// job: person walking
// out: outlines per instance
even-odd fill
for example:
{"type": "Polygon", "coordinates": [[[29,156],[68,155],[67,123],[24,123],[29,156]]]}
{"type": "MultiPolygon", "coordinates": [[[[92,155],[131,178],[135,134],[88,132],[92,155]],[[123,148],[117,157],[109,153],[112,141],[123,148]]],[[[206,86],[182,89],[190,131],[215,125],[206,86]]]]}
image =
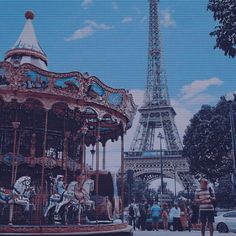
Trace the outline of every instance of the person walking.
{"type": "Polygon", "coordinates": [[[205,236],[205,231],[206,223],[208,223],[209,230],[210,232],[210,236],[213,236],[214,228],[213,230],[214,216],[214,207],[213,203],[215,200],[215,195],[213,189],[211,189],[208,185],[208,180],[204,178],[203,177],[200,181],[200,188],[196,190],[195,195],[195,200],[199,205],[200,218],[201,226],[201,232],[202,236],[205,236]]]}
{"type": "Polygon", "coordinates": [[[168,204],[166,203],[163,204],[162,212],[161,217],[162,215],[163,228],[166,232],[168,229],[168,223],[169,213],[168,204]]]}
{"type": "Polygon", "coordinates": [[[139,206],[140,218],[140,222],[141,230],[144,231],[145,231],[146,227],[147,211],[147,204],[145,200],[143,200],[141,204],[139,206]]]}
{"type": "Polygon", "coordinates": [[[128,209],[129,213],[129,225],[133,226],[134,231],[136,229],[135,224],[136,224],[135,219],[135,205],[133,200],[131,204],[130,204],[128,209]]]}
{"type": "Polygon", "coordinates": [[[153,231],[156,230],[158,231],[159,224],[159,220],[161,211],[161,209],[157,202],[155,201],[151,209],[152,225],[152,229],[153,231]]]}
{"type": "Polygon", "coordinates": [[[177,231],[175,230],[181,231],[180,215],[180,209],[176,203],[175,203],[173,207],[172,207],[170,211],[170,215],[172,215],[173,219],[173,231],[177,231]]]}

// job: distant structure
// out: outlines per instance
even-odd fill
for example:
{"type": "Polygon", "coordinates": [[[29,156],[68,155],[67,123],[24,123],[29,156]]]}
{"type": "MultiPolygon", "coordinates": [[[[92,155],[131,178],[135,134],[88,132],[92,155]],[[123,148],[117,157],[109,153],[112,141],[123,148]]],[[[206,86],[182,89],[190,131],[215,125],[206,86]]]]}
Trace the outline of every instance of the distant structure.
{"type": "Polygon", "coordinates": [[[151,181],[160,177],[161,170],[160,165],[161,165],[160,156],[163,155],[163,173],[164,177],[169,177],[175,179],[185,187],[189,186],[191,179],[188,174],[189,168],[187,161],[182,156],[182,144],[174,119],[176,113],[170,102],[166,77],[162,63],[162,56],[160,38],[160,33],[158,9],[159,0],[149,0],[150,5],[149,26],[148,64],[146,89],[143,104],[139,110],[140,114],[139,122],[132,142],[129,150],[126,154],[125,163],[126,171],[132,169],[135,177],[140,177],[148,181],[151,181]],[[161,133],[164,140],[162,149],[160,147],[160,137],[157,136],[161,133]]]}

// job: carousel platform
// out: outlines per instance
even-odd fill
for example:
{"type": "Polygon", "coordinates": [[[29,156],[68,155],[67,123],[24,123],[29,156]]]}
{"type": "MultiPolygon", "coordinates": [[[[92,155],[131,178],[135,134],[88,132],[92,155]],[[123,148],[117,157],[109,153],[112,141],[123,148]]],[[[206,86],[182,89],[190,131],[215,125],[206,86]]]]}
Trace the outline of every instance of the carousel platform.
{"type": "Polygon", "coordinates": [[[116,236],[132,236],[132,229],[129,225],[125,223],[120,223],[122,224],[109,224],[100,225],[102,224],[96,225],[53,225],[35,225],[31,226],[27,225],[12,225],[14,226],[6,225],[0,225],[0,235],[31,235],[29,236],[40,235],[48,236],[55,235],[70,235],[77,236],[75,235],[82,236],[80,235],[93,236],[97,235],[116,236]]]}

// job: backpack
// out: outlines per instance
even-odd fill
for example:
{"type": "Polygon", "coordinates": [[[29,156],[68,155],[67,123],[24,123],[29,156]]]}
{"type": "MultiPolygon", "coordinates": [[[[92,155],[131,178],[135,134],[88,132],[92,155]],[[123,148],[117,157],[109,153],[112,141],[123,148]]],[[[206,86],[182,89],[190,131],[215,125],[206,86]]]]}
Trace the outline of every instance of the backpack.
{"type": "MultiPolygon", "coordinates": [[[[211,197],[213,198],[214,197],[215,199],[215,194],[214,196],[213,191],[211,187],[209,187],[209,192],[211,197]]],[[[212,200],[212,204],[214,208],[215,209],[217,205],[217,204],[216,200],[212,200]]]]}
{"type": "Polygon", "coordinates": [[[130,216],[134,216],[134,209],[133,205],[130,205],[129,208],[129,214],[130,216]]]}

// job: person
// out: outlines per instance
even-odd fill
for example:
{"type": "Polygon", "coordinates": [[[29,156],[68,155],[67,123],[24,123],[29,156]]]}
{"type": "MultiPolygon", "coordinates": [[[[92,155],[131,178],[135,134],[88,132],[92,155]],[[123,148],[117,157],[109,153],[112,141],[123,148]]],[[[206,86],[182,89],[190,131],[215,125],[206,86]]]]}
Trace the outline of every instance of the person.
{"type": "Polygon", "coordinates": [[[62,175],[57,175],[56,180],[56,192],[62,197],[65,191],[64,181],[62,180],[64,180],[64,176],[62,175]]]}
{"type": "Polygon", "coordinates": [[[139,206],[140,218],[140,222],[141,230],[144,231],[145,231],[146,227],[147,211],[146,200],[143,200],[141,204],[139,206]]]}
{"type": "Polygon", "coordinates": [[[176,230],[181,231],[180,216],[180,209],[176,203],[175,203],[173,207],[172,207],[170,211],[170,215],[172,215],[173,219],[173,230],[176,231],[176,230]]]}
{"type": "Polygon", "coordinates": [[[140,228],[140,215],[139,206],[140,205],[136,204],[134,206],[134,211],[135,223],[135,227],[136,225],[139,230],[140,228]]]}
{"type": "Polygon", "coordinates": [[[168,204],[166,203],[163,204],[162,215],[161,213],[163,225],[163,228],[166,232],[168,229],[168,221],[169,215],[168,204]]]}
{"type": "Polygon", "coordinates": [[[193,200],[193,202],[191,206],[191,221],[192,229],[194,230],[198,230],[199,214],[199,207],[195,200],[193,200]]]}
{"type": "Polygon", "coordinates": [[[161,210],[161,209],[157,202],[155,201],[151,209],[152,225],[152,230],[155,231],[153,230],[158,230],[159,225],[159,221],[161,210]]]}
{"type": "Polygon", "coordinates": [[[184,230],[185,231],[188,225],[187,214],[187,210],[184,203],[180,204],[180,216],[181,230],[184,230]]]}
{"type": "Polygon", "coordinates": [[[200,188],[196,190],[195,195],[195,200],[199,205],[200,218],[201,226],[201,232],[202,236],[205,236],[205,231],[206,223],[208,223],[209,230],[210,232],[210,236],[213,236],[214,228],[213,230],[214,216],[214,210],[213,201],[215,201],[215,195],[213,189],[210,189],[208,186],[208,180],[204,178],[203,177],[200,181],[200,188]]]}
{"type": "Polygon", "coordinates": [[[128,209],[129,213],[129,225],[133,226],[134,231],[136,229],[135,224],[135,205],[133,200],[131,203],[132,204],[130,204],[128,209]]]}

